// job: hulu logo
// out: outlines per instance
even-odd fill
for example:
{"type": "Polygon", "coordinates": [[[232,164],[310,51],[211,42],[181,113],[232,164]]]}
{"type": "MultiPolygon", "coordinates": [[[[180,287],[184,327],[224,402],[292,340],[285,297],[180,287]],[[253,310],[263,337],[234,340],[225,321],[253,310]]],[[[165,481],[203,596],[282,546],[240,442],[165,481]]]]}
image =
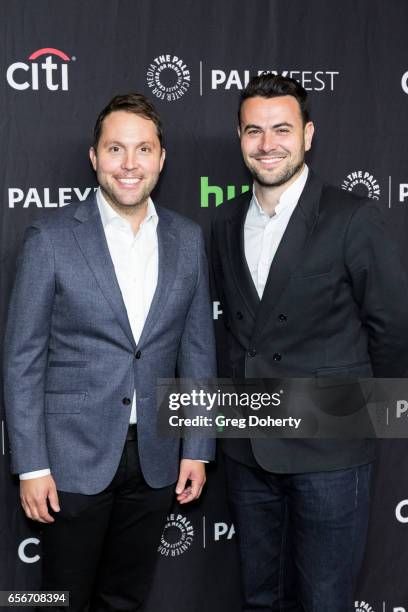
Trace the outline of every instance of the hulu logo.
{"type": "MultiPolygon", "coordinates": [[[[215,204],[216,207],[220,206],[224,201],[225,197],[224,194],[224,190],[222,187],[215,185],[210,185],[207,176],[201,176],[201,207],[208,208],[210,200],[210,196],[214,196],[210,204],[215,204]]],[[[226,200],[230,200],[236,197],[236,187],[233,185],[227,185],[226,190],[226,200]]],[[[241,185],[241,194],[249,191],[249,185],[241,185]]]]}

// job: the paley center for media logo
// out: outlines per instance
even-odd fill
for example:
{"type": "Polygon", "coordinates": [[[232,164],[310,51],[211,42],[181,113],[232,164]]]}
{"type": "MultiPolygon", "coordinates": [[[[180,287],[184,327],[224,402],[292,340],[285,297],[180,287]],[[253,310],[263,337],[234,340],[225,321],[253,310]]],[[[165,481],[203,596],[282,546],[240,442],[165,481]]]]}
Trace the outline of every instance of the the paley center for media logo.
{"type": "Polygon", "coordinates": [[[367,169],[354,170],[346,175],[341,184],[342,190],[352,191],[361,196],[376,200],[382,199],[386,201],[388,195],[388,206],[390,209],[393,203],[406,203],[408,200],[408,182],[402,182],[400,177],[388,175],[388,181],[384,180],[386,187],[382,189],[383,182],[380,184],[376,177],[367,169]]]}
{"type": "Polygon", "coordinates": [[[163,530],[160,543],[158,547],[158,554],[165,557],[174,558],[179,557],[189,550],[194,541],[204,549],[211,545],[218,545],[231,541],[235,535],[235,528],[233,523],[222,520],[214,521],[209,522],[206,516],[202,516],[202,525],[195,524],[184,515],[179,513],[172,513],[167,516],[167,520],[163,530]]]}
{"type": "Polygon", "coordinates": [[[406,606],[394,605],[389,603],[385,601],[381,602],[381,604],[376,604],[375,609],[371,604],[364,600],[355,601],[355,612],[381,612],[398,612],[407,612],[406,606]]]}
{"type": "MultiPolygon", "coordinates": [[[[253,69],[221,66],[215,67],[207,67],[206,61],[200,60],[195,68],[199,85],[199,92],[201,96],[208,90],[213,91],[220,90],[233,91],[244,89],[253,75],[265,72],[289,77],[299,81],[306,90],[318,92],[327,91],[334,92],[340,74],[338,70],[309,69],[305,68],[278,69],[274,67],[268,67],[253,69]]],[[[184,60],[176,55],[169,53],[156,56],[148,66],[146,74],[146,82],[153,95],[162,100],[171,102],[179,99],[189,90],[191,83],[191,71],[184,60]]]]}
{"type": "Polygon", "coordinates": [[[11,64],[8,68],[6,74],[6,79],[9,86],[16,90],[25,90],[30,89],[36,91],[45,88],[51,91],[67,91],[69,88],[68,67],[70,62],[75,61],[75,56],[69,57],[64,51],[54,48],[46,47],[37,50],[33,52],[28,56],[27,61],[18,61],[11,64]]]}
{"type": "Polygon", "coordinates": [[[371,605],[368,602],[360,600],[362,601],[355,601],[355,612],[375,612],[375,611],[371,605]]]}
{"type": "Polygon", "coordinates": [[[162,533],[161,540],[158,549],[160,555],[168,557],[176,557],[185,553],[190,547],[194,540],[195,532],[193,524],[183,514],[175,514],[171,513],[168,517],[162,533]]]}
{"type": "Polygon", "coordinates": [[[189,89],[191,81],[191,76],[189,68],[182,58],[171,54],[163,54],[154,58],[147,69],[146,78],[147,84],[153,95],[162,100],[170,102],[180,99],[189,89]]]}
{"type": "Polygon", "coordinates": [[[371,199],[377,200],[380,198],[381,192],[380,185],[373,175],[368,170],[356,170],[349,173],[344,179],[341,185],[341,189],[348,191],[355,191],[362,195],[371,199]]]}
{"type": "Polygon", "coordinates": [[[405,94],[408,94],[408,71],[406,71],[402,76],[401,81],[401,85],[402,89],[405,94]]]}

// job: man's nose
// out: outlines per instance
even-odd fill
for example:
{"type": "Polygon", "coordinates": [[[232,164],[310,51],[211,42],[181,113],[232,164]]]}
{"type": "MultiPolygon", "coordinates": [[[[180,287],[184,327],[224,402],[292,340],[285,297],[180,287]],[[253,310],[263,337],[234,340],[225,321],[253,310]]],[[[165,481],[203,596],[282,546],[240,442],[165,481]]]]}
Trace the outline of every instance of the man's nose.
{"type": "Polygon", "coordinates": [[[138,163],[137,156],[135,152],[131,151],[127,151],[124,156],[122,160],[122,168],[126,170],[132,170],[137,167],[138,163]]]}
{"type": "Polygon", "coordinates": [[[259,145],[260,150],[264,151],[268,151],[273,150],[276,146],[276,144],[277,140],[275,134],[273,132],[265,131],[262,135],[259,145]]]}

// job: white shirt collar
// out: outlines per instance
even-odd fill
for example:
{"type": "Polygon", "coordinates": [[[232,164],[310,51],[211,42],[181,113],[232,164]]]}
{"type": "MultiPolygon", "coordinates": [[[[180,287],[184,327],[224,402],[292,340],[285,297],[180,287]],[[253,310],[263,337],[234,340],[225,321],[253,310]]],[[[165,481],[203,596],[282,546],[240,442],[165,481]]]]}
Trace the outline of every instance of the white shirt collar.
{"type": "MultiPolygon", "coordinates": [[[[303,170],[297,179],[283,192],[275,209],[275,215],[279,216],[286,208],[291,207],[295,208],[303,190],[307,180],[309,172],[308,166],[304,164],[303,170]]],[[[256,209],[260,215],[266,215],[265,211],[263,210],[258,201],[255,194],[255,185],[253,188],[253,195],[251,203],[251,207],[254,213],[256,209]]]]}
{"type": "MultiPolygon", "coordinates": [[[[113,223],[117,224],[119,221],[121,225],[125,224],[130,227],[130,223],[116,212],[109,204],[103,194],[100,187],[97,188],[96,195],[97,203],[104,229],[109,225],[113,223]]],[[[146,215],[141,224],[141,226],[148,222],[151,218],[155,227],[157,227],[158,219],[157,211],[151,198],[149,196],[146,215]]]]}

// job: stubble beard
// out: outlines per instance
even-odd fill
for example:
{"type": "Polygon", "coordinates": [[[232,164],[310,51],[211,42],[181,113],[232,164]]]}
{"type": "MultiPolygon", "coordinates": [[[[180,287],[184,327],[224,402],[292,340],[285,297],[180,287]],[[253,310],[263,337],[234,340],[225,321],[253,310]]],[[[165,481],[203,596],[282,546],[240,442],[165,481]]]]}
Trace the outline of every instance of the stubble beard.
{"type": "Polygon", "coordinates": [[[248,167],[255,181],[261,186],[265,188],[272,188],[281,186],[285,184],[291,180],[295,175],[299,173],[302,168],[304,164],[304,156],[298,163],[289,166],[279,174],[275,177],[271,177],[269,180],[262,175],[256,170],[252,167],[248,167]]]}
{"type": "Polygon", "coordinates": [[[145,206],[152,191],[157,183],[158,177],[150,189],[150,185],[145,187],[145,189],[138,195],[137,199],[133,202],[127,203],[123,203],[116,195],[114,190],[109,188],[109,186],[103,186],[100,182],[99,184],[105,198],[111,205],[123,214],[131,216],[137,211],[145,206]]]}

